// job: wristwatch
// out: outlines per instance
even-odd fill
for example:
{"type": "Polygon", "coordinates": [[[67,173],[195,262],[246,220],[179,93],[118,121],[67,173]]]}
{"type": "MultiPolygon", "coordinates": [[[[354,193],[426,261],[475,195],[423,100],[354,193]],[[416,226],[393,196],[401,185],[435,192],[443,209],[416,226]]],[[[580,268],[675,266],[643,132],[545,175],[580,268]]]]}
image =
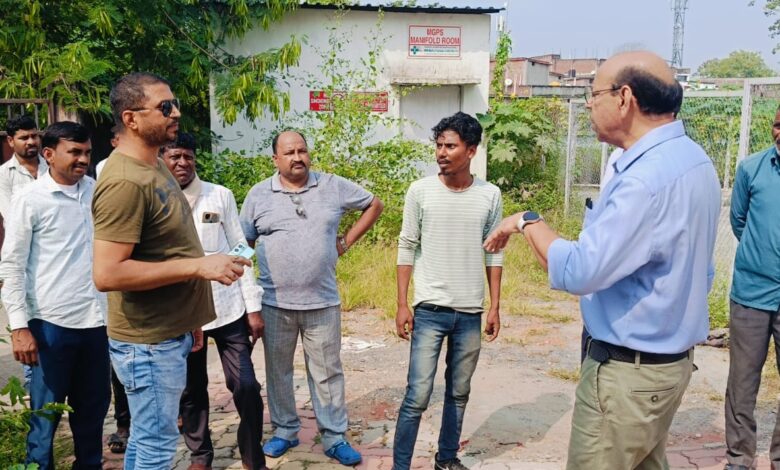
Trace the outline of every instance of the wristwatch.
{"type": "Polygon", "coordinates": [[[337,241],[342,250],[342,254],[347,252],[348,250],[348,246],[347,244],[344,236],[338,236],[337,241]]]}
{"type": "Polygon", "coordinates": [[[525,226],[531,224],[544,220],[539,214],[533,211],[528,211],[523,213],[522,217],[517,221],[517,227],[520,233],[524,233],[523,231],[525,226]]]}

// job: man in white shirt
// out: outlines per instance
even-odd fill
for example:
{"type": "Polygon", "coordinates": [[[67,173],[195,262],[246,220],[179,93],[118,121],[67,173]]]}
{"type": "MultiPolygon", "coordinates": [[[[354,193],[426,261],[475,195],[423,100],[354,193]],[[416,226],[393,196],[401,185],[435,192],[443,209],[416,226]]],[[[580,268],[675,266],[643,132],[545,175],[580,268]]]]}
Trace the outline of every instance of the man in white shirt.
{"type": "Polygon", "coordinates": [[[36,122],[31,116],[25,115],[9,120],[6,126],[7,139],[9,146],[14,150],[14,155],[0,167],[0,214],[4,219],[8,219],[8,213],[12,197],[22,187],[35,180],[38,176],[46,173],[48,169],[47,163],[39,153],[40,149],[40,140],[36,122]]]}
{"type": "MultiPolygon", "coordinates": [[[[6,220],[8,216],[13,195],[18,192],[24,186],[34,181],[38,176],[47,172],[48,168],[46,161],[40,154],[40,140],[37,124],[33,118],[27,115],[23,115],[7,121],[6,130],[8,145],[13,149],[14,153],[10,159],[0,166],[0,222],[0,248],[2,246],[7,226],[6,220]]],[[[29,366],[23,364],[24,376],[24,386],[29,392],[29,385],[32,376],[32,372],[29,366]]]]}
{"type": "MultiPolygon", "coordinates": [[[[32,366],[31,405],[35,411],[52,402],[67,402],[73,409],[68,418],[74,441],[75,469],[102,469],[102,430],[110,399],[108,343],[105,324],[106,296],[96,290],[92,278],[92,250],[93,236],[91,206],[95,182],[85,175],[90,162],[91,146],[88,130],[75,122],[59,122],[48,127],[43,136],[43,152],[48,164],[48,171],[15,194],[8,220],[8,230],[0,264],[0,275],[5,281],[1,297],[9,318],[14,356],[19,362],[32,366]]],[[[42,470],[54,469],[53,440],[59,417],[32,415],[27,441],[27,464],[34,463],[42,470]]]]}
{"type": "MultiPolygon", "coordinates": [[[[247,269],[237,283],[227,286],[212,281],[212,290],[217,319],[203,327],[205,335],[215,340],[223,367],[227,387],[232,392],[235,405],[240,417],[238,432],[238,443],[244,468],[258,470],[265,467],[265,458],[261,447],[263,408],[259,384],[256,379],[251,354],[254,344],[263,334],[264,323],[260,312],[263,290],[255,281],[253,269],[247,269]]],[[[161,149],[163,160],[180,185],[191,208],[197,232],[206,255],[228,252],[239,243],[247,246],[239,220],[236,202],[231,191],[223,186],[201,181],[195,171],[196,145],[192,134],[179,133],[177,141],[161,149]]],[[[187,384],[181,400],[182,433],[191,452],[190,470],[205,470],[211,468],[214,452],[208,425],[209,409],[207,365],[207,341],[204,341],[204,348],[188,356],[187,384]]]]}

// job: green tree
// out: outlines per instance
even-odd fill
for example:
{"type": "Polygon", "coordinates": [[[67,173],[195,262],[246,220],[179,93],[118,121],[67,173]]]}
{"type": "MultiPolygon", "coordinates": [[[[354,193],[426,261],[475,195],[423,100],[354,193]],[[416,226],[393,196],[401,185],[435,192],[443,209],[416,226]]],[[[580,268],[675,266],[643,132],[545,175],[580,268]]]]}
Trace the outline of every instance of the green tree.
{"type": "Polygon", "coordinates": [[[698,70],[698,74],[704,77],[715,78],[747,78],[776,76],[777,72],[768,67],[759,53],[750,51],[738,50],[730,53],[728,57],[721,59],[711,59],[702,63],[698,70]]]}
{"type": "Polygon", "coordinates": [[[276,91],[276,76],[288,67],[297,64],[301,46],[298,38],[293,37],[281,47],[246,56],[230,54],[222,47],[226,41],[239,39],[257,25],[266,28],[299,5],[297,0],[97,0],[0,0],[0,94],[1,98],[50,98],[67,110],[90,114],[96,118],[107,115],[109,110],[107,95],[113,82],[128,72],[142,70],[157,73],[169,79],[174,92],[185,106],[184,126],[195,131],[207,132],[209,121],[209,78],[214,77],[216,107],[222,118],[230,124],[241,114],[252,120],[268,112],[278,116],[289,108],[289,96],[276,91]]]}

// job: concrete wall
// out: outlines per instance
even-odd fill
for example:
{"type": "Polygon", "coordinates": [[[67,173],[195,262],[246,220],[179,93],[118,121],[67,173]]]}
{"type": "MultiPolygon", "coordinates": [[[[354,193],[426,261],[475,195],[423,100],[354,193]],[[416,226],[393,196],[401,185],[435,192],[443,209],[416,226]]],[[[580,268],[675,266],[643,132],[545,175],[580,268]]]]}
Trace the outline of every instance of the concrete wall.
{"type": "MultiPolygon", "coordinates": [[[[291,111],[283,120],[295,113],[309,111],[309,92],[320,88],[302,83],[309,74],[316,79],[323,57],[315,49],[328,50],[329,29],[338,26],[339,31],[347,33],[351,41],[345,45],[344,56],[359,68],[361,58],[365,58],[371,48],[369,38],[376,36],[383,48],[379,60],[380,69],[376,90],[388,92],[389,98],[387,117],[401,117],[401,105],[400,88],[415,85],[415,99],[431,111],[425,117],[428,121],[418,123],[422,128],[431,127],[430,120],[438,108],[449,113],[451,105],[439,106],[436,92],[426,93],[426,89],[443,85],[460,86],[459,109],[470,114],[485,112],[488,107],[490,37],[490,17],[486,14],[385,13],[380,26],[381,31],[377,32],[377,13],[369,11],[350,11],[338,23],[335,18],[337,12],[330,10],[300,9],[265,31],[259,27],[249,33],[239,42],[228,43],[225,48],[233,54],[250,55],[284,44],[293,35],[299,38],[306,36],[308,44],[303,45],[299,66],[290,70],[288,84],[279,87],[290,92],[291,111]],[[411,25],[460,27],[460,57],[419,58],[411,56],[409,43],[411,25]]],[[[212,90],[212,130],[223,139],[216,149],[245,150],[252,153],[269,153],[270,149],[265,145],[272,130],[279,124],[272,116],[251,122],[240,116],[236,123],[226,127],[217,114],[212,90]]],[[[486,171],[486,156],[483,148],[472,164],[472,171],[484,178],[486,171]]],[[[398,134],[403,129],[395,126],[378,132],[377,138],[382,139],[398,134]]]]}

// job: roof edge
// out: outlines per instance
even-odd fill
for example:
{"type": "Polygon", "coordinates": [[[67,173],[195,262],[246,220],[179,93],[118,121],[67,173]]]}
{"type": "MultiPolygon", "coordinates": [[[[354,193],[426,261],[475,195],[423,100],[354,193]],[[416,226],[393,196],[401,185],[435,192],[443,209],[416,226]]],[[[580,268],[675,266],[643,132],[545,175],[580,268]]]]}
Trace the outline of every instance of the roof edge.
{"type": "Polygon", "coordinates": [[[463,14],[484,14],[497,13],[506,9],[502,7],[487,7],[483,8],[479,7],[451,7],[419,6],[391,6],[369,5],[342,5],[344,6],[301,3],[300,8],[305,9],[332,10],[337,10],[341,8],[346,10],[363,11],[377,11],[405,13],[440,13],[463,14]]]}

